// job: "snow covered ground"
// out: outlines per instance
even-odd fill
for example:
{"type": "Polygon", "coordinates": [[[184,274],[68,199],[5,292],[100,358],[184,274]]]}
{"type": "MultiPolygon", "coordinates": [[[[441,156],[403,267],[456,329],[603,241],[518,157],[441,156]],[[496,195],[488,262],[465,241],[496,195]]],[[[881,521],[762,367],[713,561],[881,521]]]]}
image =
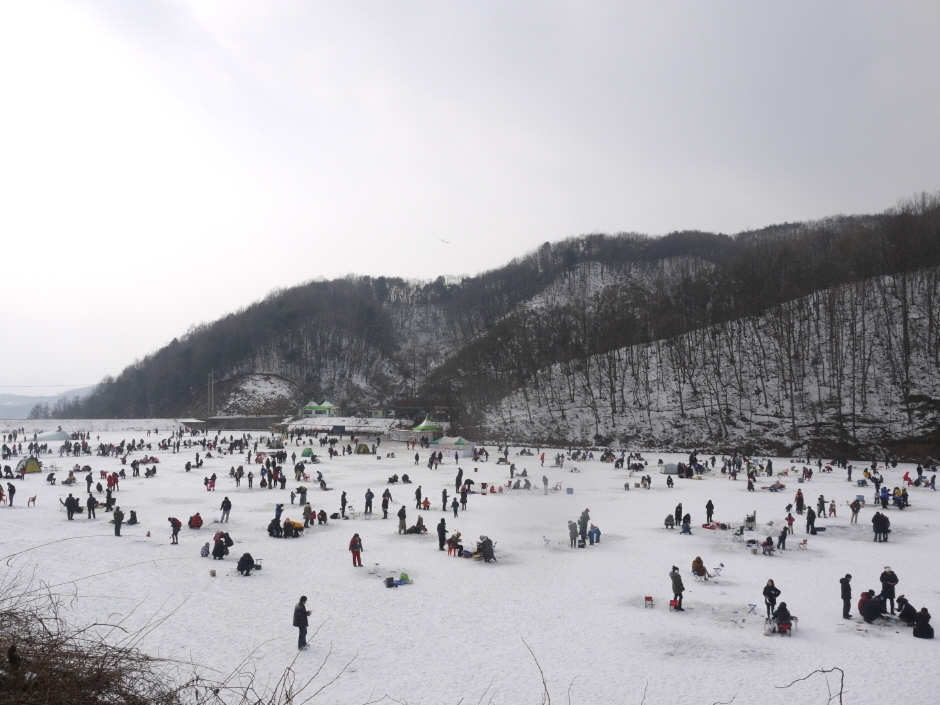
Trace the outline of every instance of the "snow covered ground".
{"type": "MultiPolygon", "coordinates": [[[[71,596],[69,618],[83,620],[127,618],[129,628],[176,611],[141,644],[150,653],[192,660],[224,674],[250,655],[254,669],[274,680],[297,654],[292,610],[300,594],[308,595],[312,630],[323,626],[297,664],[300,676],[312,674],[332,648],[319,685],[348,669],[315,703],[379,702],[386,694],[400,703],[542,703],[542,683],[526,641],[543,669],[553,701],[578,704],[637,703],[658,704],[734,702],[738,704],[825,703],[829,697],[821,675],[783,690],[778,688],[819,668],[840,667],[846,671],[846,703],[928,703],[940,682],[935,664],[937,643],[914,639],[909,628],[868,626],[842,620],[838,578],[852,572],[855,595],[877,584],[884,566],[891,565],[901,580],[897,588],[917,606],[940,612],[935,536],[940,524],[940,496],[930,490],[913,490],[910,510],[889,510],[893,530],[890,543],[872,543],[870,504],[853,527],[845,504],[857,494],[841,469],[800,486],[811,502],[820,494],[838,500],[839,517],[816,522],[828,530],[809,539],[809,551],[795,550],[805,536],[801,522],[784,555],[754,556],[726,532],[695,529],[691,537],[663,529],[663,519],[681,501],[698,528],[704,521],[704,504],[712,499],[717,520],[737,524],[756,509],[759,526],[773,520],[775,535],[798,484],[791,476],[785,493],[746,492],[746,483],[712,476],[666,488],[664,475],[653,474],[653,489],[623,491],[630,474],[598,462],[566,463],[565,470],[541,468],[536,458],[510,457],[538,484],[543,473],[574,493],[535,490],[471,496],[467,513],[440,512],[441,490],[453,493],[456,467],[452,457],[433,472],[400,445],[385,441],[380,447],[398,458],[341,457],[318,464],[333,491],[308,494],[314,508],[337,512],[342,489],[359,511],[367,488],[376,493],[376,518],[331,522],[296,540],[270,539],[264,531],[278,501],[286,503],[285,515],[301,517],[286,491],[236,488],[227,471],[245,456],[215,458],[187,475],[182,467],[195,453],[154,452],[161,460],[156,479],[127,478],[116,497],[123,511],[136,510],[142,522],[116,538],[106,518],[67,520],[59,502],[70,490],[33,474],[18,484],[14,508],[0,507],[0,550],[10,575],[33,575],[57,593],[71,596]],[[471,543],[482,533],[497,541],[495,565],[452,557],[438,550],[434,528],[442,516],[471,543]],[[772,577],[800,624],[793,638],[763,636],[761,588],[772,577]],[[236,543],[225,562],[199,558],[199,547],[211,538],[224,496],[234,504],[228,529],[236,543]],[[414,491],[419,485],[434,504],[424,515],[431,535],[397,536],[394,514],[404,503],[410,526],[416,518],[414,491]],[[582,550],[569,548],[566,524],[586,508],[603,533],[601,544],[582,550]],[[680,567],[686,586],[684,614],[668,612],[670,566],[680,567]],[[168,515],[185,520],[198,510],[208,521],[200,532],[183,528],[178,546],[170,545],[168,515]],[[395,501],[388,520],[382,520],[379,499],[389,475],[408,472],[415,484],[390,486],[395,501]],[[693,582],[689,565],[699,555],[709,567],[725,564],[719,579],[705,584],[693,582]],[[263,560],[264,569],[245,579],[235,572],[235,562],[244,550],[263,560]],[[363,569],[353,568],[346,546],[355,531],[364,539],[363,569]],[[381,578],[405,571],[414,584],[386,590],[381,578]],[[218,473],[217,491],[207,494],[202,477],[218,473]],[[655,608],[644,609],[644,595],[654,596],[655,608]]],[[[508,467],[460,460],[466,476],[479,482],[506,483],[508,467]]],[[[143,436],[129,431],[149,423],[109,422],[120,430],[100,433],[103,441],[143,436]]],[[[85,458],[95,471],[120,469],[118,459],[85,458]]],[[[911,465],[883,471],[890,488],[911,465]]],[[[649,454],[650,473],[658,460],[679,461],[680,455],[649,454]]],[[[69,468],[77,460],[46,456],[45,461],[69,468]]],[[[788,459],[774,459],[777,470],[789,465],[788,459]]],[[[70,491],[83,496],[83,481],[70,491]]]]}

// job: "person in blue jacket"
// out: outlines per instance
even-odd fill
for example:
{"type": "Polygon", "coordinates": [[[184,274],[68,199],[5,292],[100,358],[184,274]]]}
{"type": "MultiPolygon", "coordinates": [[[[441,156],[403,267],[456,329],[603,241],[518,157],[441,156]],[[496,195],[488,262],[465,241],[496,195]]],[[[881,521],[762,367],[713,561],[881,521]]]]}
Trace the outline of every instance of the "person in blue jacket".
{"type": "Polygon", "coordinates": [[[588,532],[588,536],[590,545],[600,542],[601,530],[592,523],[588,532]]]}

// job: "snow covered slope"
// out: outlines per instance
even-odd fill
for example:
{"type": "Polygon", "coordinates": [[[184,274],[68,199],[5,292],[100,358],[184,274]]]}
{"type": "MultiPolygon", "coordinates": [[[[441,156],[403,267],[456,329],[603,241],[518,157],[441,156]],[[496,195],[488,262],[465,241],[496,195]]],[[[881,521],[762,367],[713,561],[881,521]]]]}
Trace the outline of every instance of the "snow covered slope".
{"type": "Polygon", "coordinates": [[[901,277],[884,277],[825,291],[773,308],[763,315],[732,321],[650,344],[627,347],[539,370],[531,382],[490,409],[479,431],[483,437],[594,443],[601,438],[658,448],[701,447],[717,440],[724,447],[746,446],[762,449],[790,449],[817,442],[833,445],[842,442],[870,444],[917,434],[916,419],[908,415],[903,401],[909,394],[940,398],[940,332],[936,327],[936,304],[940,297],[940,270],[929,269],[901,277]]]}

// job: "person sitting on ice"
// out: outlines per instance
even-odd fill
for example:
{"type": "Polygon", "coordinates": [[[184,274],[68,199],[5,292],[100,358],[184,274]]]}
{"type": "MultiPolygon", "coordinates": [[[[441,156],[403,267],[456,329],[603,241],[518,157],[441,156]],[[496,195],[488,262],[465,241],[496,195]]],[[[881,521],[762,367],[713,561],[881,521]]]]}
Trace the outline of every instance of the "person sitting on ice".
{"type": "Polygon", "coordinates": [[[190,517],[188,521],[188,525],[190,529],[199,529],[203,524],[203,520],[200,514],[198,512],[190,517]]]}
{"type": "Polygon", "coordinates": [[[428,498],[426,496],[422,502],[422,506],[425,511],[429,510],[430,506],[430,502],[428,498]]]}
{"type": "Polygon", "coordinates": [[[898,611],[897,615],[899,620],[908,626],[914,626],[917,612],[904,595],[901,595],[897,600],[898,611]]]}
{"type": "Polygon", "coordinates": [[[457,551],[458,555],[463,552],[463,546],[460,542],[461,532],[457,531],[451,537],[446,540],[447,547],[457,551]]]}
{"type": "Polygon", "coordinates": [[[699,556],[696,556],[692,563],[692,574],[695,576],[700,577],[705,581],[707,581],[709,577],[713,577],[707,570],[704,565],[703,559],[699,556]]]}
{"type": "Polygon", "coordinates": [[[688,513],[683,519],[681,530],[681,534],[687,534],[691,535],[693,533],[691,532],[690,519],[688,513]]]}
{"type": "Polygon", "coordinates": [[[601,533],[600,529],[593,524],[591,524],[587,535],[589,539],[590,545],[594,545],[596,543],[600,543],[600,539],[601,533]]]}
{"type": "Polygon", "coordinates": [[[674,486],[674,482],[671,475],[667,476],[667,480],[666,482],[667,488],[673,488],[674,486]]]}
{"type": "Polygon", "coordinates": [[[279,519],[276,517],[269,522],[267,529],[269,536],[274,537],[280,538],[282,536],[282,532],[281,525],[279,519]]]}
{"type": "Polygon", "coordinates": [[[775,625],[775,630],[780,628],[781,625],[792,625],[792,616],[789,611],[785,602],[781,602],[777,608],[773,613],[773,618],[775,625]]]}
{"type": "Polygon", "coordinates": [[[666,517],[664,522],[665,528],[669,529],[673,529],[675,526],[675,520],[673,514],[669,513],[666,517]]]}
{"type": "Polygon", "coordinates": [[[913,632],[913,636],[919,638],[930,639],[934,638],[934,628],[929,624],[931,616],[925,606],[915,615],[915,623],[913,632]]]}
{"type": "Polygon", "coordinates": [[[427,528],[424,524],[423,518],[420,514],[417,519],[416,524],[412,526],[407,528],[404,533],[407,534],[417,534],[419,535],[427,532],[427,528]]]}
{"type": "Polygon", "coordinates": [[[128,525],[135,525],[139,523],[136,512],[135,510],[130,510],[129,514],[129,518],[127,522],[128,525]]]}
{"type": "Polygon", "coordinates": [[[317,523],[323,525],[327,524],[327,520],[328,518],[325,510],[321,509],[316,515],[317,523]]]}
{"type": "Polygon", "coordinates": [[[409,478],[408,474],[403,474],[401,478],[401,482],[404,484],[410,484],[411,482],[410,478],[409,478]]]}
{"type": "Polygon", "coordinates": [[[200,552],[200,556],[204,558],[209,557],[210,553],[210,543],[206,542],[202,548],[201,546],[200,552]]]}
{"type": "Polygon", "coordinates": [[[393,474],[392,476],[388,478],[387,484],[395,484],[399,481],[399,477],[397,474],[393,474]]]}

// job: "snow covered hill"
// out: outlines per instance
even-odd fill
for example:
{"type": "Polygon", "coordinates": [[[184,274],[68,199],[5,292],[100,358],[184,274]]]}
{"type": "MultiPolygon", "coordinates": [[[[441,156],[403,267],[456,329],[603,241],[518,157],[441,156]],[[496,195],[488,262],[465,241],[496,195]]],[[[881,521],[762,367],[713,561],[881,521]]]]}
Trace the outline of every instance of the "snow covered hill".
{"type": "Polygon", "coordinates": [[[904,400],[913,394],[940,399],[940,333],[937,329],[935,308],[940,298],[940,269],[933,268],[902,276],[882,277],[823,291],[776,307],[763,314],[697,330],[674,338],[619,349],[541,369],[529,383],[491,407],[479,431],[482,437],[590,443],[613,438],[626,445],[695,448],[718,442],[724,447],[748,447],[785,452],[819,443],[831,448],[844,444],[878,444],[918,434],[918,419],[908,413],[904,400]]]}

